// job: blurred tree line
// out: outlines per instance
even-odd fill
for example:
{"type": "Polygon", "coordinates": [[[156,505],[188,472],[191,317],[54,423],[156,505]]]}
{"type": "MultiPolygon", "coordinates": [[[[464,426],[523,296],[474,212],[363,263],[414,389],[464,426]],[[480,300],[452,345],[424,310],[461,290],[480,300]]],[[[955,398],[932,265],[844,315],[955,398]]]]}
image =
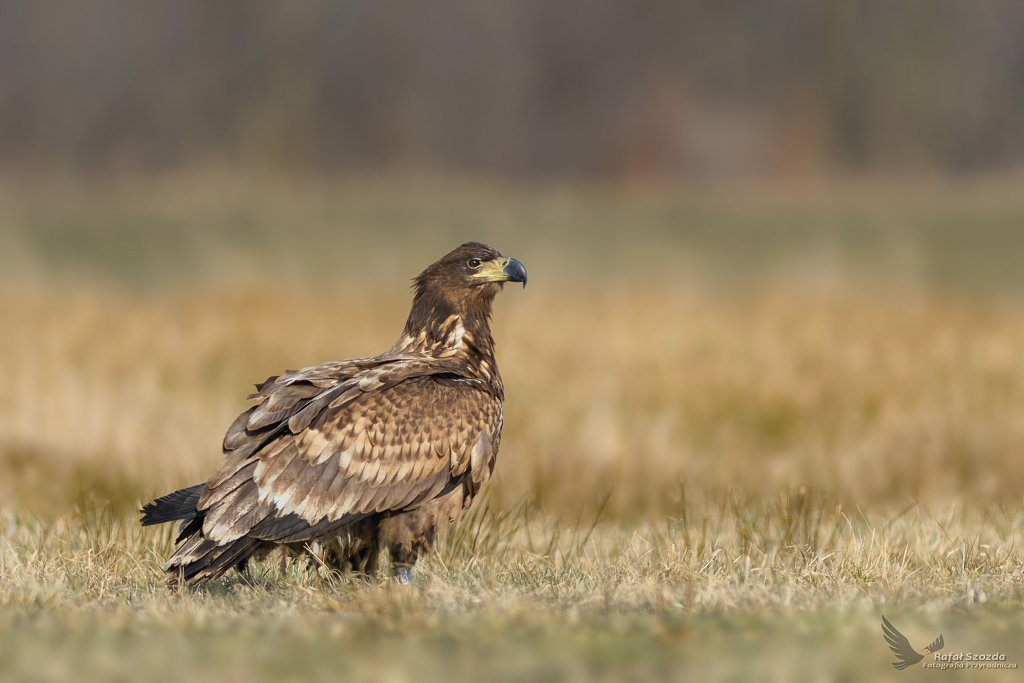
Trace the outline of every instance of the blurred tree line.
{"type": "Polygon", "coordinates": [[[426,2],[395,0],[0,0],[0,168],[32,170],[160,169],[209,162],[327,171],[410,168],[523,176],[728,176],[835,169],[963,172],[1007,168],[1024,160],[1024,4],[1018,0],[437,0],[426,2]]]}

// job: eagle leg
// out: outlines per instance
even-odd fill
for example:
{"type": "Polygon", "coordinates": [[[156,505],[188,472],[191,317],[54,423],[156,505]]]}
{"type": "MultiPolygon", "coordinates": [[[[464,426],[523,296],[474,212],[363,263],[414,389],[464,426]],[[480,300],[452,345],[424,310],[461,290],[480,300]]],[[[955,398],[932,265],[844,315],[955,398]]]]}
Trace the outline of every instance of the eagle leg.
{"type": "Polygon", "coordinates": [[[389,545],[389,553],[391,557],[392,565],[392,573],[396,580],[402,585],[411,585],[413,576],[412,571],[418,559],[420,549],[417,545],[398,542],[393,540],[389,545]]]}
{"type": "Polygon", "coordinates": [[[376,574],[378,570],[379,556],[379,543],[374,539],[355,551],[349,559],[350,566],[353,572],[362,576],[368,581],[372,579],[376,574]]]}
{"type": "Polygon", "coordinates": [[[376,520],[366,520],[340,534],[322,539],[307,546],[306,551],[311,558],[311,566],[323,566],[333,571],[344,574],[350,572],[360,575],[369,580],[375,576],[379,566],[380,544],[376,520]]]}

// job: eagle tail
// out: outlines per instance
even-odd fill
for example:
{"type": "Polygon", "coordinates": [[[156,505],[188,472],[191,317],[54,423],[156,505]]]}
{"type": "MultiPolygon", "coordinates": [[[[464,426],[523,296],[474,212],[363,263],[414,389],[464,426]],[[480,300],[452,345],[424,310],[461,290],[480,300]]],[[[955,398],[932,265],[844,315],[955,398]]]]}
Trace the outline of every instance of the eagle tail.
{"type": "Polygon", "coordinates": [[[197,506],[205,484],[198,484],[172,493],[157,499],[143,506],[140,511],[142,515],[141,524],[145,526],[160,524],[173,521],[194,519],[198,515],[197,506]]]}
{"type": "Polygon", "coordinates": [[[200,533],[196,533],[187,539],[168,560],[164,568],[167,574],[166,580],[169,587],[176,589],[188,584],[195,584],[218,578],[231,568],[241,565],[260,548],[263,542],[259,539],[244,537],[221,545],[214,541],[207,539],[200,533]]]}

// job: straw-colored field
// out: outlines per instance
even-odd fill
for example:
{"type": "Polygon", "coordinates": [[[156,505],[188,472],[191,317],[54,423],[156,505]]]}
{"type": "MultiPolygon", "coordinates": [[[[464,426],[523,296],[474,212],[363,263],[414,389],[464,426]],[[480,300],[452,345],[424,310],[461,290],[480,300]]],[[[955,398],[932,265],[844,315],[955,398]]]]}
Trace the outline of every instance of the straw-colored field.
{"type": "Polygon", "coordinates": [[[36,680],[364,680],[373,681],[712,678],[731,680],[909,680],[951,673],[894,669],[877,622],[884,612],[919,649],[943,632],[947,652],[1000,652],[1024,666],[1024,311],[1016,279],[1024,204],[1001,184],[899,192],[877,188],[804,192],[689,195],[627,192],[431,191],[359,186],[257,189],[170,183],[146,188],[5,190],[0,214],[4,269],[0,306],[0,678],[36,680]],[[220,438],[253,383],[279,371],[333,358],[373,355],[391,344],[405,320],[408,277],[452,246],[477,235],[527,263],[531,286],[499,297],[494,325],[508,397],[501,456],[487,496],[420,567],[413,589],[318,573],[274,555],[245,580],[235,574],[195,594],[167,594],[158,568],[171,548],[171,529],[140,530],[133,510],[150,497],[203,479],[218,459],[220,438]]]}

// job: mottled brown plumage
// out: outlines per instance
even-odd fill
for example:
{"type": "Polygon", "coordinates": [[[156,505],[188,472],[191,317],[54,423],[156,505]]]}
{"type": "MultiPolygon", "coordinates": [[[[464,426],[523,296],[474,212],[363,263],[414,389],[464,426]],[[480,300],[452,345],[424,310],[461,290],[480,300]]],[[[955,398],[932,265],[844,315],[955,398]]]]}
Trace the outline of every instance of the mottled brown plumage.
{"type": "Polygon", "coordinates": [[[389,351],[371,358],[329,362],[267,379],[250,398],[258,403],[240,415],[229,428],[222,443],[225,456],[206,483],[173,493],[143,507],[143,525],[183,519],[180,545],[165,565],[170,584],[196,583],[211,579],[278,544],[304,549],[330,565],[372,570],[379,540],[388,543],[396,566],[407,568],[432,545],[437,528],[466,508],[493,470],[501,436],[504,390],[495,360],[489,321],[493,299],[504,281],[526,282],[523,265],[480,243],[466,243],[430,266],[416,280],[413,306],[401,337],[389,351]]]}

